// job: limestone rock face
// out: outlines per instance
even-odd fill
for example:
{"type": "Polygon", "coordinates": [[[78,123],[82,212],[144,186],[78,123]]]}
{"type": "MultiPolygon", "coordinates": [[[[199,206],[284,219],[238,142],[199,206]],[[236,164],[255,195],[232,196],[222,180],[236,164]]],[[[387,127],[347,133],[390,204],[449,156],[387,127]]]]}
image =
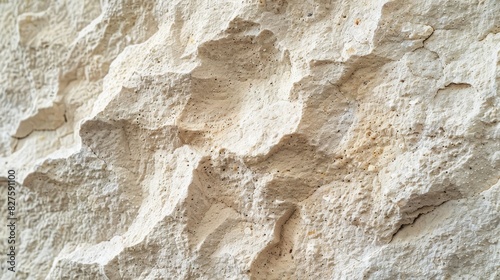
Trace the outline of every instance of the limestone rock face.
{"type": "Polygon", "coordinates": [[[0,2],[0,115],[1,225],[7,224],[7,170],[16,170],[17,273],[7,271],[7,227],[1,226],[1,280],[12,279],[500,279],[500,2],[496,0],[351,1],[347,0],[219,0],[191,1],[83,0],[40,1],[14,0],[0,2]]]}

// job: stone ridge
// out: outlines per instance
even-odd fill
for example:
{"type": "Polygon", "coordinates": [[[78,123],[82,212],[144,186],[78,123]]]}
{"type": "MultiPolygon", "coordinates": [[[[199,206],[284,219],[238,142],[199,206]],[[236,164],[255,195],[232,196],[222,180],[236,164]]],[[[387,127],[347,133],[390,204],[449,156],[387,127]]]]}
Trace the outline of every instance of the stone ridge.
{"type": "MultiPolygon", "coordinates": [[[[9,168],[18,173],[18,263],[16,275],[8,271],[2,257],[0,280],[19,279],[500,279],[500,2],[494,0],[356,1],[341,0],[145,1],[126,0],[42,1],[1,1],[0,6],[0,102],[0,182],[5,187],[9,168]]],[[[7,196],[0,195],[0,205],[7,205],[7,196]]],[[[7,216],[1,212],[0,224],[7,224],[7,216]]],[[[1,228],[0,236],[7,236],[7,228],[1,228]]]]}

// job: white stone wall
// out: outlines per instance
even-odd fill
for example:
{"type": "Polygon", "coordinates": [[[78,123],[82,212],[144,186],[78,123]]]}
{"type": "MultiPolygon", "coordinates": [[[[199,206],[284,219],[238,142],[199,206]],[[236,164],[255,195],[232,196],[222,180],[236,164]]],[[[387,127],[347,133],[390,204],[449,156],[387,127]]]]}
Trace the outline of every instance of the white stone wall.
{"type": "MultiPolygon", "coordinates": [[[[492,279],[500,279],[500,2],[496,0],[424,0],[420,1],[352,0],[174,0],[168,1],[124,0],[6,0],[0,2],[0,205],[7,205],[7,170],[16,170],[17,260],[15,274],[7,270],[8,227],[0,227],[1,279],[492,279]]],[[[1,206],[0,224],[7,224],[7,207],[1,206]]]]}

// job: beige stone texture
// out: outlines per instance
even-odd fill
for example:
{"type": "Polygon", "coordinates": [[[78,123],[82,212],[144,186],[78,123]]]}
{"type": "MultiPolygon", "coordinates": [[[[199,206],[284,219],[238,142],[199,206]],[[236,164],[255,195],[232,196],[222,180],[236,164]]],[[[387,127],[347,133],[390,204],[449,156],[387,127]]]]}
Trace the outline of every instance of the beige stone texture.
{"type": "Polygon", "coordinates": [[[411,1],[385,0],[157,0],[1,0],[0,5],[0,225],[7,224],[7,170],[16,170],[17,273],[8,272],[6,260],[8,228],[0,227],[0,279],[398,279],[500,279],[500,0],[433,0],[411,1]]]}

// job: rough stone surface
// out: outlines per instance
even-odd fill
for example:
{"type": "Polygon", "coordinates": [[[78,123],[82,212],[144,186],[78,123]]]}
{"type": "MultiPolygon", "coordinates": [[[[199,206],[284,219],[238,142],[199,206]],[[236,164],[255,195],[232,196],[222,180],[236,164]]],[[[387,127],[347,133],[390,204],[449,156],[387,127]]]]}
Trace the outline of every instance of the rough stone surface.
{"type": "MultiPolygon", "coordinates": [[[[15,0],[0,2],[0,137],[1,205],[6,205],[6,171],[13,168],[18,176],[17,199],[17,275],[7,271],[5,261],[7,228],[2,226],[1,279],[500,279],[500,2],[496,0],[353,1],[299,0],[180,1],[92,0],[29,1],[15,0]]],[[[7,223],[6,209],[2,206],[0,224],[7,223]]]]}

